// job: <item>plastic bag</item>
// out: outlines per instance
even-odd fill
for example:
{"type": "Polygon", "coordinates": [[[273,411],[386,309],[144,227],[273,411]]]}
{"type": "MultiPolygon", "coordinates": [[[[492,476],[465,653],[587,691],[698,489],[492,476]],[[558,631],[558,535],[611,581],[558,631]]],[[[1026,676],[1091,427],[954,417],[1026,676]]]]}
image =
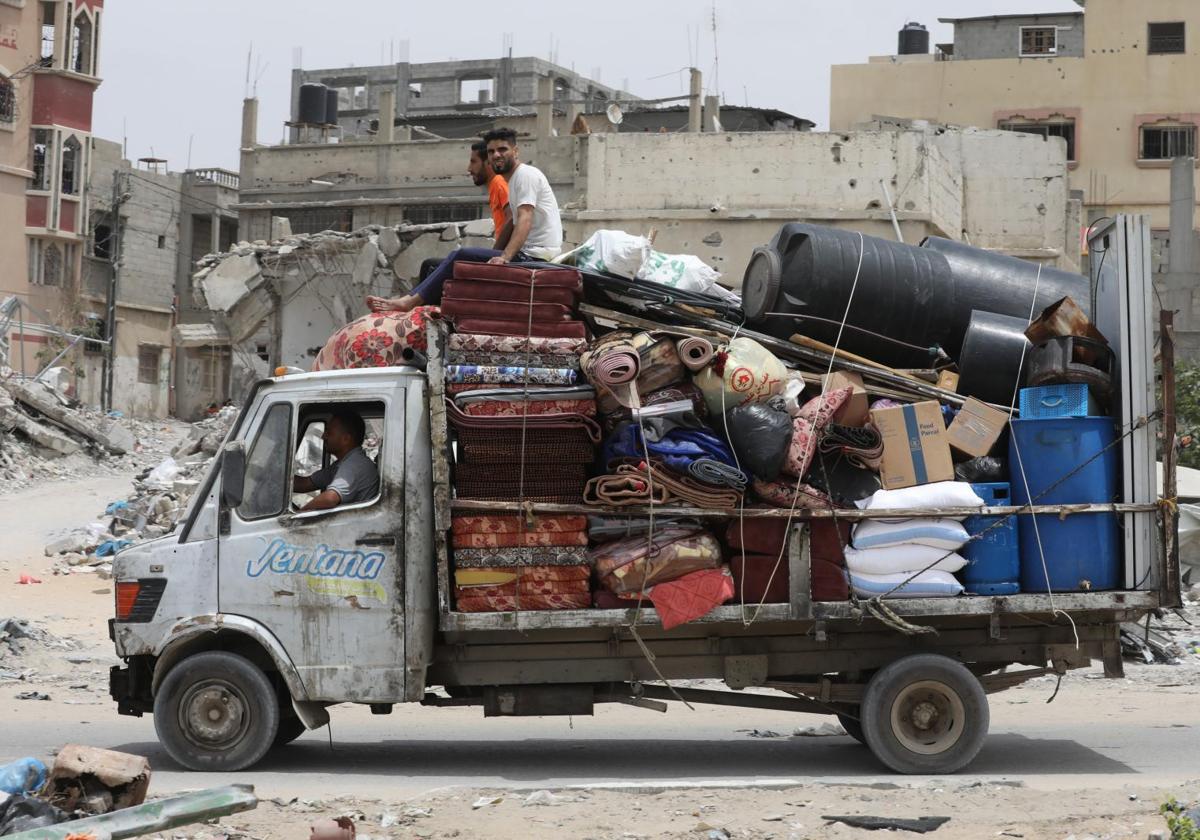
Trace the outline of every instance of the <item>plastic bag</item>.
{"type": "Polygon", "coordinates": [[[651,242],[645,237],[631,235],[619,230],[598,230],[575,251],[575,263],[578,268],[598,272],[611,274],[631,279],[637,278],[645,262],[652,256],[651,242]]]}
{"type": "Polygon", "coordinates": [[[895,574],[911,574],[916,571],[937,570],[953,573],[965,567],[968,563],[962,556],[946,549],[912,544],[901,544],[867,549],[845,548],[844,553],[847,567],[852,574],[886,575],[895,574]]]}
{"type": "Polygon", "coordinates": [[[786,453],[791,442],[792,420],[789,414],[766,404],[753,404],[734,408],[726,413],[724,431],[732,444],[740,465],[762,481],[774,481],[780,473],[786,453]]]}
{"type": "Polygon", "coordinates": [[[855,595],[868,598],[885,595],[889,598],[952,597],[961,594],[965,587],[948,572],[936,570],[923,572],[905,584],[910,574],[873,575],[851,573],[850,578],[855,595]],[[887,595],[900,584],[904,584],[895,592],[887,595]]]}
{"type": "Polygon", "coordinates": [[[45,801],[29,796],[17,794],[0,801],[0,837],[67,822],[71,819],[70,815],[45,801]]]}
{"type": "Polygon", "coordinates": [[[735,407],[764,402],[782,391],[787,377],[787,370],[781,362],[763,346],[745,337],[735,339],[719,351],[711,364],[694,376],[693,380],[703,393],[710,412],[715,415],[722,415],[735,407]]]}
{"type": "Polygon", "coordinates": [[[958,480],[975,484],[1008,482],[1009,476],[1006,458],[1001,457],[989,456],[982,456],[965,461],[955,466],[955,475],[958,480]]]}
{"type": "Polygon", "coordinates": [[[638,279],[681,290],[703,293],[733,302],[740,302],[740,296],[718,285],[721,274],[695,255],[670,255],[652,250],[636,275],[638,279]]]}
{"type": "Polygon", "coordinates": [[[855,526],[852,542],[855,548],[862,550],[902,544],[922,545],[941,549],[956,550],[966,544],[970,537],[964,526],[956,520],[937,518],[926,519],[915,518],[900,520],[866,520],[855,526]]]}
{"type": "Polygon", "coordinates": [[[961,507],[982,507],[985,503],[966,482],[945,481],[930,484],[893,490],[880,490],[864,503],[858,503],[859,508],[867,510],[905,509],[914,510],[926,508],[961,507]]]}
{"type": "Polygon", "coordinates": [[[174,481],[181,471],[175,460],[168,455],[160,464],[150,471],[145,480],[148,485],[164,488],[171,488],[174,481]]]}

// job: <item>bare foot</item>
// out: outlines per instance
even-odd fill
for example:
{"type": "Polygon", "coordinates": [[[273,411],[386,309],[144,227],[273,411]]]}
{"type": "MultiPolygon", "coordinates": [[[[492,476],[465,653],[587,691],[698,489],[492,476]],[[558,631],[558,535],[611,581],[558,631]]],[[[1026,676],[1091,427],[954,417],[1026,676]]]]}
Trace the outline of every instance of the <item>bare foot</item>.
{"type": "Polygon", "coordinates": [[[410,296],[406,296],[398,298],[387,298],[375,296],[367,296],[365,301],[370,312],[374,313],[393,312],[406,312],[412,309],[415,303],[410,296]]]}

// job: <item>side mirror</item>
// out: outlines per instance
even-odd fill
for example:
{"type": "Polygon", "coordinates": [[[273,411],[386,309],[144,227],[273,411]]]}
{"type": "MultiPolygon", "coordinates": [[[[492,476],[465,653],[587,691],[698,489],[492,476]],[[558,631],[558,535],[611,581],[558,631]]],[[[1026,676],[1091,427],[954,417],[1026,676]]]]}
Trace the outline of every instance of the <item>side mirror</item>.
{"type": "Polygon", "coordinates": [[[246,463],[246,457],[245,444],[240,441],[234,441],[227,444],[222,454],[221,471],[221,504],[225,509],[235,508],[241,505],[243,497],[246,463]]]}

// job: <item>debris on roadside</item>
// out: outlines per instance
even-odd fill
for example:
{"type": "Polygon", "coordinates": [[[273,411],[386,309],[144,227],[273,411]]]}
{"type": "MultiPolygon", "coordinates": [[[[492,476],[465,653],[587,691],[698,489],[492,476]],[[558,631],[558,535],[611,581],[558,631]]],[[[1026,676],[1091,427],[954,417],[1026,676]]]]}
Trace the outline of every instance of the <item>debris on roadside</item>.
{"type": "Polygon", "coordinates": [[[898,830],[924,834],[935,831],[950,820],[950,817],[932,816],[925,816],[912,819],[859,815],[850,816],[825,816],[821,818],[832,823],[841,823],[854,828],[859,828],[867,830],[898,830]]]}
{"type": "Polygon", "coordinates": [[[42,795],[55,805],[67,811],[79,811],[95,815],[140,805],[145,801],[151,776],[149,763],[144,757],[69,743],[57,755],[50,772],[49,783],[42,795]]]}

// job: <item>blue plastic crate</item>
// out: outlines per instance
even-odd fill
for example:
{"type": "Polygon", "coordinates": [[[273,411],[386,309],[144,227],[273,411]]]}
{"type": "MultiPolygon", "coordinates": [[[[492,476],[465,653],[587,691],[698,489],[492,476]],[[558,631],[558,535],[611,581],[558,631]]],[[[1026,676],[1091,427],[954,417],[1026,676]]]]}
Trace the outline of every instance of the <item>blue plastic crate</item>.
{"type": "Polygon", "coordinates": [[[1100,416],[1100,409],[1088,386],[1083,384],[1059,384],[1025,388],[1021,389],[1019,402],[1020,418],[1024,420],[1051,419],[1070,417],[1079,417],[1100,416]]]}

